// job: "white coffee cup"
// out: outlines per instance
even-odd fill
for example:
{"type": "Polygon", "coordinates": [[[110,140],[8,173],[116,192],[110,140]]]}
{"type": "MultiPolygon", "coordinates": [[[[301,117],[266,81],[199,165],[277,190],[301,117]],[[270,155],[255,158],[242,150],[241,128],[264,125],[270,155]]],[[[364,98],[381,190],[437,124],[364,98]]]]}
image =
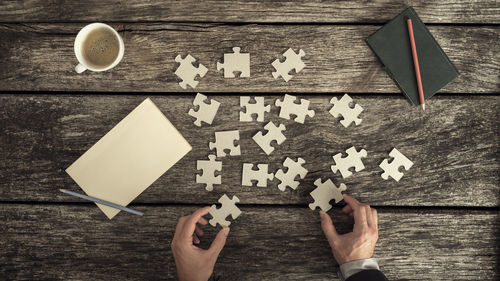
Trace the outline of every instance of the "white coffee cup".
{"type": "Polygon", "coordinates": [[[76,73],[81,73],[88,69],[92,71],[98,71],[96,72],[104,71],[108,70],[114,67],[120,62],[123,57],[124,53],[124,45],[123,40],[116,30],[110,26],[102,23],[93,23],[86,26],[80,30],[75,40],[74,45],[74,51],[76,56],[79,63],[75,68],[76,73]],[[86,38],[89,33],[94,30],[100,28],[105,28],[111,31],[115,35],[118,42],[119,46],[118,54],[113,62],[104,67],[97,67],[87,62],[83,55],[82,44],[86,38]]]}

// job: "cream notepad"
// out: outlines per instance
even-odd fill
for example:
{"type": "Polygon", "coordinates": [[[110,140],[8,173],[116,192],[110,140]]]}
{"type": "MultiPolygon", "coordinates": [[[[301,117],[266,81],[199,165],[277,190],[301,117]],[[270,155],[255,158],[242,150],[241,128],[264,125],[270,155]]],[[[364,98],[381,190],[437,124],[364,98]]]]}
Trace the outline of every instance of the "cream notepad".
{"type": "MultiPolygon", "coordinates": [[[[191,150],[191,146],[168,120],[154,103],[148,98],[138,106],[69,167],[65,170],[88,195],[124,206],[126,206],[147,188],[178,161],[191,150]]],[[[97,204],[110,220],[120,211],[104,205],[97,204]]]]}

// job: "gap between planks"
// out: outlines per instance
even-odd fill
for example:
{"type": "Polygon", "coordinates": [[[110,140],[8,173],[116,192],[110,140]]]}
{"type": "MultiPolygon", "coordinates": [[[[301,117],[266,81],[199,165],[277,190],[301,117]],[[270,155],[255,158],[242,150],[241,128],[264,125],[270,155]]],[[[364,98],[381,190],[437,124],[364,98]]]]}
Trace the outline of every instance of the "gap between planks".
{"type": "MultiPolygon", "coordinates": [[[[408,206],[386,205],[369,205],[373,208],[384,210],[396,209],[400,211],[405,211],[446,210],[467,211],[465,210],[478,211],[500,211],[500,206],[489,207],[485,206],[448,206],[444,205],[426,206],[408,206]]],[[[82,206],[93,207],[95,203],[89,202],[68,201],[62,202],[38,201],[0,201],[0,205],[34,205],[57,206],[82,206]]],[[[174,202],[138,202],[136,203],[130,203],[127,207],[149,207],[153,208],[162,207],[196,207],[200,208],[211,204],[187,202],[186,203],[174,202]]],[[[245,208],[289,208],[300,209],[302,208],[307,209],[309,204],[270,204],[266,203],[260,204],[251,203],[251,204],[239,203],[236,205],[245,208]]],[[[333,205],[332,209],[340,209],[344,207],[344,204],[333,205]]],[[[212,204],[219,204],[217,201],[212,204]]]]}

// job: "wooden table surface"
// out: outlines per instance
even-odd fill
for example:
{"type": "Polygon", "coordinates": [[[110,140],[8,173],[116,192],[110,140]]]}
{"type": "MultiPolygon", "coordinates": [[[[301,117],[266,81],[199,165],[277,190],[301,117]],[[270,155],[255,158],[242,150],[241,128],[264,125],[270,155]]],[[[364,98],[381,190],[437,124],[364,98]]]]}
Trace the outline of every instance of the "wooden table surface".
{"type": "MultiPolygon", "coordinates": [[[[224,193],[240,197],[242,214],[232,225],[230,236],[215,269],[226,280],[338,280],[333,257],[321,231],[318,213],[307,208],[316,178],[347,184],[349,193],[379,210],[380,238],[374,254],[389,280],[500,280],[500,55],[500,4],[493,0],[417,1],[146,1],[142,0],[98,1],[18,1],[2,0],[0,10],[0,280],[175,280],[176,273],[170,245],[177,218],[216,201],[224,193]],[[145,98],[150,97],[193,146],[192,151],[144,192],[130,205],[146,214],[142,218],[123,213],[109,221],[95,205],[58,193],[59,187],[80,191],[64,170],[145,98]],[[428,101],[427,112],[410,106],[363,40],[402,10],[411,4],[462,74],[428,101]],[[286,93],[309,99],[317,115],[302,125],[278,118],[278,108],[274,107],[265,119],[285,123],[287,140],[269,157],[250,139],[265,123],[239,123],[239,95],[265,96],[269,104],[286,93]],[[106,22],[118,30],[125,42],[125,59],[109,72],[76,74],[73,41],[78,31],[90,22],[106,22]],[[296,191],[279,192],[276,179],[265,188],[241,187],[241,162],[268,163],[275,172],[286,157],[304,157],[309,174],[296,191]],[[240,129],[242,156],[223,159],[222,185],[209,192],[195,182],[196,160],[206,158],[216,130],[240,129]],[[344,180],[330,171],[331,156],[353,145],[367,149],[366,169],[344,180]],[[348,93],[365,109],[361,126],[345,128],[328,114],[330,98],[348,93]],[[175,75],[175,55],[189,53],[210,69],[196,89],[181,90],[175,75]],[[224,79],[215,64],[234,46],[239,46],[252,57],[251,78],[224,79]],[[305,69],[288,82],[273,79],[271,62],[289,47],[305,49],[305,69]],[[212,126],[195,127],[187,113],[196,92],[207,93],[222,104],[212,126]],[[382,180],[379,164],[395,146],[415,163],[400,182],[382,180]]],[[[340,231],[347,232],[353,220],[341,214],[339,204],[330,211],[340,231]]],[[[209,238],[216,229],[207,228],[209,238]]]]}

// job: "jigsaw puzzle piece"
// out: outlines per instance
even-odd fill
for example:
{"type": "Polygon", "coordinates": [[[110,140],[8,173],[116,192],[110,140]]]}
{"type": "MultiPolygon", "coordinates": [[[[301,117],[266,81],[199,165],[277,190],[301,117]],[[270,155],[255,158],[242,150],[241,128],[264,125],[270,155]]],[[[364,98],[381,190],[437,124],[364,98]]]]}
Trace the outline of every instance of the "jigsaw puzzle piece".
{"type": "Polygon", "coordinates": [[[257,164],[257,170],[254,170],[254,165],[249,163],[243,163],[242,182],[242,186],[253,186],[252,181],[257,181],[257,187],[267,187],[267,182],[268,180],[272,181],[274,177],[273,173],[268,173],[268,164],[257,164]]]}
{"type": "Polygon", "coordinates": [[[294,161],[290,158],[287,157],[282,165],[288,169],[285,173],[283,169],[279,169],[274,176],[282,182],[278,186],[279,190],[284,191],[287,186],[295,190],[301,182],[295,180],[298,176],[303,180],[309,171],[303,167],[306,161],[302,158],[298,158],[298,160],[294,161]]]}
{"type": "Polygon", "coordinates": [[[294,120],[295,122],[303,124],[307,115],[312,118],[315,114],[315,110],[309,110],[310,101],[305,99],[301,99],[299,104],[294,102],[298,99],[294,96],[286,94],[283,99],[283,102],[279,99],[276,100],[275,105],[280,108],[279,117],[289,120],[291,119],[291,114],[296,116],[294,120]]]}
{"type": "Polygon", "coordinates": [[[217,209],[217,207],[214,203],[210,208],[209,214],[213,217],[209,221],[210,224],[215,227],[217,223],[224,227],[228,226],[232,223],[225,219],[230,215],[234,221],[241,213],[240,209],[236,205],[236,203],[240,202],[239,197],[235,196],[231,199],[225,194],[217,201],[222,204],[221,208],[217,209]]]}
{"type": "Polygon", "coordinates": [[[413,166],[413,162],[395,148],[388,154],[393,159],[390,164],[387,158],[383,160],[379,167],[385,171],[381,175],[384,180],[388,180],[389,176],[398,181],[401,179],[404,174],[398,170],[402,167],[407,171],[413,166]]]}
{"type": "Polygon", "coordinates": [[[349,95],[345,94],[339,101],[335,96],[329,102],[334,105],[329,112],[333,117],[337,118],[342,115],[343,119],[339,122],[346,128],[353,122],[357,125],[361,124],[362,119],[358,118],[359,114],[364,110],[359,104],[355,104],[353,108],[350,107],[350,105],[353,101],[349,95]]]}
{"type": "Polygon", "coordinates": [[[325,212],[329,211],[332,207],[329,201],[333,200],[337,203],[343,200],[342,192],[347,189],[346,185],[342,183],[338,188],[330,179],[329,179],[324,182],[321,181],[321,179],[317,179],[314,183],[317,188],[313,190],[310,194],[315,201],[309,204],[310,209],[314,210],[318,207],[325,212]]]}
{"type": "Polygon", "coordinates": [[[200,82],[195,80],[196,76],[204,77],[208,70],[207,68],[200,63],[198,67],[196,67],[192,64],[197,60],[195,58],[188,54],[184,59],[178,54],[174,60],[180,64],[175,73],[182,81],[178,83],[183,89],[187,89],[187,84],[193,88],[195,88],[198,84],[200,82]]]}
{"type": "Polygon", "coordinates": [[[241,47],[232,47],[233,53],[224,54],[224,63],[217,62],[217,70],[219,71],[224,67],[224,78],[235,78],[234,72],[241,72],[240,77],[250,77],[250,53],[240,53],[241,47]]]}
{"type": "Polygon", "coordinates": [[[197,160],[197,170],[202,170],[203,174],[202,175],[196,174],[196,183],[205,184],[205,189],[212,192],[214,184],[221,184],[221,175],[214,176],[216,171],[220,172],[222,169],[222,161],[216,161],[216,155],[208,155],[209,160],[197,160]]]}
{"type": "Polygon", "coordinates": [[[208,103],[209,99],[204,94],[198,93],[195,98],[193,102],[194,106],[198,107],[198,110],[191,108],[188,113],[191,116],[195,118],[194,124],[200,128],[202,124],[202,121],[210,125],[211,125],[216,114],[220,106],[219,102],[213,99],[208,103]]]}
{"type": "Polygon", "coordinates": [[[290,48],[282,54],[286,58],[284,62],[282,62],[278,59],[272,62],[272,66],[274,67],[276,71],[271,73],[275,79],[281,76],[287,83],[293,76],[289,74],[291,70],[295,70],[295,74],[299,72],[305,67],[304,63],[301,58],[305,56],[305,53],[301,48],[298,53],[294,53],[293,49],[290,48]]]}
{"type": "Polygon", "coordinates": [[[342,153],[339,153],[333,156],[334,160],[336,164],[331,166],[333,173],[337,173],[339,170],[343,178],[346,178],[353,174],[349,169],[354,167],[356,172],[362,171],[365,167],[361,159],[362,158],[367,157],[367,151],[363,149],[357,152],[354,146],[346,150],[346,153],[349,155],[346,157],[342,157],[342,153]]]}
{"type": "Polygon", "coordinates": [[[215,133],[215,142],[210,142],[209,145],[210,150],[216,149],[217,157],[226,157],[226,150],[230,150],[229,155],[234,156],[241,155],[241,150],[239,144],[237,145],[234,143],[240,139],[238,130],[234,130],[232,131],[221,131],[215,133]]]}
{"type": "Polygon", "coordinates": [[[264,152],[268,155],[273,152],[275,148],[271,144],[274,140],[279,145],[283,143],[283,142],[287,138],[283,135],[282,131],[286,130],[285,125],[281,124],[277,127],[272,121],[265,125],[264,129],[268,131],[265,136],[261,130],[255,135],[253,136],[253,140],[259,145],[264,152]]]}
{"type": "Polygon", "coordinates": [[[269,105],[265,105],[264,97],[254,97],[255,103],[250,103],[250,96],[240,96],[240,107],[244,107],[246,111],[240,111],[239,115],[241,122],[249,122],[253,121],[253,115],[256,115],[256,121],[260,122],[264,122],[265,113],[270,112],[271,106],[269,105]]]}

